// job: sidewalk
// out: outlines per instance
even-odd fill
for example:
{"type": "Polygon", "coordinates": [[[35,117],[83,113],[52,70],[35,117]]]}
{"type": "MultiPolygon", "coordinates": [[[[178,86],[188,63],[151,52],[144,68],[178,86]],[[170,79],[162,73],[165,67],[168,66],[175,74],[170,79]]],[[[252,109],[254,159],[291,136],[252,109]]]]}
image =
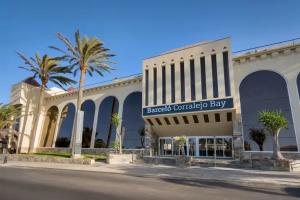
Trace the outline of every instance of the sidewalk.
{"type": "Polygon", "coordinates": [[[300,174],[298,173],[267,171],[263,171],[251,170],[214,167],[209,168],[195,167],[182,168],[159,165],[132,164],[124,165],[110,165],[103,163],[98,163],[92,166],[87,165],[65,164],[49,163],[27,162],[19,162],[11,161],[6,164],[0,166],[0,171],[2,167],[33,168],[42,168],[64,170],[87,171],[92,172],[111,173],[115,173],[127,175],[144,177],[169,178],[200,179],[211,180],[218,180],[232,183],[233,182],[248,184],[275,184],[295,186],[300,186],[300,174]]]}

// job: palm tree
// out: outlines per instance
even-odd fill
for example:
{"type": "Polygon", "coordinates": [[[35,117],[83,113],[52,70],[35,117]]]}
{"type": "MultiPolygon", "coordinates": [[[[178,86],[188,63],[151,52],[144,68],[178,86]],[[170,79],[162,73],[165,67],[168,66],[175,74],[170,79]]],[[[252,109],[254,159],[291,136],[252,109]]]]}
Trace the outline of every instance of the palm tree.
{"type": "MultiPolygon", "coordinates": [[[[112,70],[110,66],[111,62],[110,63],[109,58],[113,56],[112,54],[108,54],[109,49],[103,46],[103,42],[95,37],[89,38],[85,35],[82,39],[78,29],[75,33],[75,43],[73,44],[68,38],[64,36],[60,33],[57,34],[58,39],[62,41],[68,49],[66,51],[56,47],[50,45],[50,49],[51,48],[58,51],[63,54],[64,59],[69,62],[70,69],[74,70],[74,77],[80,69],[80,76],[79,87],[76,112],[76,116],[79,112],[81,107],[82,102],[84,85],[86,74],[87,72],[91,77],[95,71],[98,75],[103,76],[103,72],[108,72],[112,70]]],[[[75,141],[75,137],[76,130],[73,131],[72,137],[72,141],[75,141]]],[[[73,142],[73,152],[74,154],[74,148],[75,142],[73,142]]],[[[75,116],[75,121],[77,119],[75,116]]]]}
{"type": "Polygon", "coordinates": [[[59,65],[62,58],[58,57],[51,57],[46,54],[42,56],[38,53],[35,54],[35,57],[28,58],[18,51],[17,53],[24,62],[25,66],[21,66],[20,68],[24,69],[33,73],[33,77],[38,79],[41,83],[40,88],[40,92],[39,99],[35,115],[34,116],[34,123],[33,128],[30,135],[31,135],[30,139],[29,152],[32,152],[34,147],[34,141],[36,133],[38,117],[40,114],[41,107],[43,103],[44,92],[47,87],[49,81],[57,85],[62,88],[69,84],[74,84],[77,82],[67,77],[64,75],[72,72],[69,67],[59,65]]]}
{"type": "Polygon", "coordinates": [[[264,129],[258,129],[253,128],[249,129],[250,138],[259,146],[260,151],[263,151],[263,145],[265,141],[266,137],[266,135],[264,129]]]}
{"type": "Polygon", "coordinates": [[[273,158],[276,160],[280,160],[284,159],[280,151],[279,142],[278,137],[281,130],[281,129],[285,128],[286,130],[288,127],[288,122],[284,115],[284,113],[280,111],[260,111],[262,112],[258,112],[258,115],[259,121],[265,128],[273,137],[273,158]]]}

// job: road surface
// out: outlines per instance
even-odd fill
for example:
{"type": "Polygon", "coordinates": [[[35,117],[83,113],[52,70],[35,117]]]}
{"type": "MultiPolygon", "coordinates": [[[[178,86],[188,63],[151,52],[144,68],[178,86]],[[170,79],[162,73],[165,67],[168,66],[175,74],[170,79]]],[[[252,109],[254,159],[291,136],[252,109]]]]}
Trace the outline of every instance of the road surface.
{"type": "Polygon", "coordinates": [[[184,200],[192,199],[203,200],[248,200],[259,199],[281,200],[300,199],[300,187],[290,186],[283,186],[267,184],[261,184],[249,185],[233,183],[226,183],[221,181],[192,179],[156,178],[133,176],[95,172],[74,171],[68,170],[19,168],[9,167],[0,167],[0,200],[62,200],[66,199],[75,200],[91,200],[95,199],[100,200],[145,200],[160,199],[173,200],[177,199],[184,200]]]}

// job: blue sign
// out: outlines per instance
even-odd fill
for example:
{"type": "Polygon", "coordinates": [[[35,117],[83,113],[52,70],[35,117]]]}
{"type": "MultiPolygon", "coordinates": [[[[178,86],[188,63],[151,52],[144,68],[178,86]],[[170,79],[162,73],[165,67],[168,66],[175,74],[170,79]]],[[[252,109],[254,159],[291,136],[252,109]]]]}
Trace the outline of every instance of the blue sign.
{"type": "Polygon", "coordinates": [[[149,107],[143,108],[143,116],[147,116],[165,114],[171,114],[189,112],[205,111],[214,110],[224,109],[233,108],[233,98],[225,98],[227,99],[222,99],[210,100],[194,102],[178,104],[167,105],[161,106],[149,107]]]}

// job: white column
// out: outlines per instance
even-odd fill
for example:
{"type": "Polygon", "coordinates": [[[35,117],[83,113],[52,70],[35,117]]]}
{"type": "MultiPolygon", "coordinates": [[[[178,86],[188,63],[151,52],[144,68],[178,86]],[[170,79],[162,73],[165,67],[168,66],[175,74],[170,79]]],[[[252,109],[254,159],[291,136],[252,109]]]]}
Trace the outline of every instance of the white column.
{"type": "Polygon", "coordinates": [[[61,117],[62,109],[59,109],[57,121],[54,134],[52,144],[52,148],[55,148],[55,145],[57,138],[61,123],[61,117]]]}
{"type": "MultiPolygon", "coordinates": [[[[116,130],[116,136],[115,140],[120,138],[117,137],[119,137],[119,133],[121,133],[121,130],[123,118],[123,111],[124,101],[126,97],[124,98],[118,98],[119,104],[118,115],[119,113],[120,119],[121,117],[120,123],[116,130]]],[[[124,136],[123,134],[122,143],[123,145],[124,136]]]]}
{"type": "Polygon", "coordinates": [[[287,85],[289,97],[291,112],[293,120],[294,129],[297,143],[298,152],[300,152],[300,122],[299,124],[300,118],[300,106],[298,90],[297,83],[297,77],[298,73],[294,72],[295,73],[289,73],[287,76],[287,85]]]}
{"type": "Polygon", "coordinates": [[[157,65],[157,105],[163,104],[162,103],[162,65],[158,66],[160,65],[157,65]]]}
{"type": "Polygon", "coordinates": [[[222,52],[220,52],[216,54],[217,64],[217,68],[218,88],[219,98],[224,98],[225,96],[225,86],[224,71],[223,56],[222,52]]]}
{"type": "Polygon", "coordinates": [[[206,87],[207,95],[207,99],[212,99],[213,97],[213,87],[212,72],[211,55],[207,55],[206,57],[205,55],[205,62],[206,78],[206,87]]]}
{"type": "Polygon", "coordinates": [[[94,117],[93,126],[91,139],[90,148],[94,148],[95,140],[96,132],[97,130],[98,116],[100,106],[100,102],[96,102],[95,105],[95,110],[94,117]]]}
{"type": "Polygon", "coordinates": [[[195,72],[195,90],[196,100],[202,100],[202,96],[201,79],[201,70],[200,61],[200,57],[196,57],[194,58],[195,72]]]}
{"type": "Polygon", "coordinates": [[[180,61],[176,62],[175,63],[175,102],[177,103],[181,102],[181,87],[180,72],[180,61]]]}
{"type": "Polygon", "coordinates": [[[191,102],[191,86],[190,71],[190,59],[185,59],[184,62],[184,66],[185,82],[185,101],[189,102],[190,100],[191,102]]]}
{"type": "Polygon", "coordinates": [[[165,65],[166,69],[165,67],[166,71],[166,104],[170,104],[171,102],[171,67],[170,63],[166,63],[165,65]]]}

